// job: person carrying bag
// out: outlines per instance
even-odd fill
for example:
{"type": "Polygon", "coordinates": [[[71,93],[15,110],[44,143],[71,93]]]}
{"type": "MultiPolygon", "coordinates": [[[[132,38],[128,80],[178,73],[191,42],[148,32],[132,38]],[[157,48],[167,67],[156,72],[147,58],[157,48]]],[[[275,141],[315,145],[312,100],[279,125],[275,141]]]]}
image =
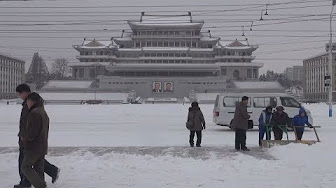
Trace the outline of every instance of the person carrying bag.
{"type": "Polygon", "coordinates": [[[202,130],[205,129],[205,122],[203,114],[198,105],[198,102],[194,102],[190,105],[192,106],[189,108],[188,118],[186,123],[186,127],[189,131],[190,129],[190,135],[189,139],[190,147],[194,147],[194,140],[195,134],[196,132],[197,138],[196,147],[201,147],[202,135],[202,130]]]}

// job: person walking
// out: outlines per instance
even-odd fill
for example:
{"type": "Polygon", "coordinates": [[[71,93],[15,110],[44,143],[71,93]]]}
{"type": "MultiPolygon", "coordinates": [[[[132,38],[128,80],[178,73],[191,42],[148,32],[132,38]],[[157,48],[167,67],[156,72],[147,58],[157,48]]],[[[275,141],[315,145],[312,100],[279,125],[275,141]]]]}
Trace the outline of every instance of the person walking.
{"type": "Polygon", "coordinates": [[[250,116],[247,111],[248,98],[249,97],[245,96],[241,98],[243,99],[242,100],[236,107],[233,120],[232,121],[231,126],[233,126],[235,130],[235,149],[237,150],[250,151],[246,146],[246,132],[248,128],[248,120],[250,117],[250,116]]]}
{"type": "Polygon", "coordinates": [[[307,125],[308,125],[309,128],[313,128],[313,126],[309,123],[308,118],[308,117],[304,108],[300,108],[299,110],[299,114],[295,116],[294,117],[292,120],[292,124],[294,127],[297,137],[298,140],[301,140],[304,132],[304,126],[307,125]]]}
{"type": "MultiPolygon", "coordinates": [[[[19,153],[18,166],[20,178],[20,180],[19,184],[14,185],[14,188],[24,188],[31,187],[31,183],[28,180],[23,173],[21,169],[24,156],[24,146],[21,138],[23,137],[23,132],[25,131],[29,112],[29,109],[27,105],[27,96],[32,93],[31,92],[30,87],[26,84],[19,84],[21,85],[17,86],[16,91],[21,99],[25,102],[22,103],[22,110],[21,110],[19,131],[18,135],[19,139],[19,153]]],[[[60,171],[59,168],[45,160],[44,161],[44,172],[48,174],[52,179],[52,183],[56,182],[59,176],[60,171]]],[[[43,105],[43,99],[41,98],[40,104],[43,105]]]]}
{"type": "Polygon", "coordinates": [[[44,179],[44,158],[47,153],[48,147],[49,118],[43,107],[41,103],[42,99],[39,94],[33,92],[27,96],[27,105],[29,109],[29,115],[28,113],[26,128],[21,132],[21,136],[20,138],[24,146],[24,155],[22,163],[21,170],[29,182],[36,188],[46,188],[46,183],[44,179]]]}
{"type": "Polygon", "coordinates": [[[286,127],[291,125],[290,117],[289,119],[288,115],[284,110],[283,106],[279,106],[277,107],[276,108],[276,112],[273,114],[271,122],[271,125],[273,129],[274,135],[275,140],[282,140],[283,136],[283,129],[288,128],[286,127]]]}
{"type": "Polygon", "coordinates": [[[262,146],[262,141],[264,137],[264,136],[266,132],[266,140],[270,140],[271,138],[271,132],[267,130],[267,126],[269,126],[271,122],[272,116],[272,106],[267,106],[266,109],[261,112],[259,119],[259,146],[262,146]]]}
{"type": "Polygon", "coordinates": [[[193,102],[192,101],[191,106],[189,109],[188,115],[187,122],[192,122],[192,127],[188,130],[190,130],[190,134],[189,141],[191,147],[194,147],[194,140],[195,132],[197,136],[196,147],[201,147],[202,135],[202,130],[206,128],[205,123],[204,117],[202,112],[199,106],[198,102],[193,102]]]}

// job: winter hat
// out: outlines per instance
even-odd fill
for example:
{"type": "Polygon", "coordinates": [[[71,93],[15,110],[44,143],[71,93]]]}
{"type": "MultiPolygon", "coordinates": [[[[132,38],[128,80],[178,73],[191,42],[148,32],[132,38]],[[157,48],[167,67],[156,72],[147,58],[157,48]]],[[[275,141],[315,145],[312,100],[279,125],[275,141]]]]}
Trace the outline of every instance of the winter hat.
{"type": "Polygon", "coordinates": [[[275,110],[280,111],[284,111],[284,107],[283,106],[279,106],[275,108],[277,109],[275,110]]]}
{"type": "Polygon", "coordinates": [[[268,110],[272,110],[272,106],[267,106],[265,110],[268,111],[268,110]]]}
{"type": "Polygon", "coordinates": [[[192,102],[191,104],[191,107],[198,107],[198,102],[194,101],[196,102],[192,102]]]}

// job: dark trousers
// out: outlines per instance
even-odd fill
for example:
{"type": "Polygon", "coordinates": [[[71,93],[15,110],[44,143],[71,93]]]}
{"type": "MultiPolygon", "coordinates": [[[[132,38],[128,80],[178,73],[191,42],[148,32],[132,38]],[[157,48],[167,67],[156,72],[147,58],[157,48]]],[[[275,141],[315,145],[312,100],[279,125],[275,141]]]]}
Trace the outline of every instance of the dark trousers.
{"type": "Polygon", "coordinates": [[[28,181],[36,188],[45,188],[46,186],[45,180],[44,177],[44,159],[45,155],[44,154],[40,154],[33,151],[25,150],[21,168],[22,172],[28,181]]]}
{"type": "Polygon", "coordinates": [[[304,131],[300,131],[302,130],[298,131],[297,129],[296,133],[297,135],[297,139],[300,140],[301,140],[303,135],[304,131]]]}
{"type": "Polygon", "coordinates": [[[197,136],[197,140],[196,145],[199,146],[201,145],[202,137],[202,131],[190,131],[190,136],[189,140],[190,146],[194,146],[194,140],[195,132],[197,136]]]}
{"type": "Polygon", "coordinates": [[[271,140],[271,133],[269,130],[267,133],[266,126],[259,126],[259,146],[263,145],[262,144],[262,141],[264,137],[264,136],[266,132],[266,140],[271,140]]]}
{"type": "Polygon", "coordinates": [[[283,132],[279,127],[275,126],[273,128],[274,136],[275,140],[282,140],[283,136],[283,132]]]}
{"type": "Polygon", "coordinates": [[[244,129],[237,129],[236,127],[235,132],[235,149],[239,150],[242,149],[246,149],[246,130],[244,129]]]}
{"type": "MultiPolygon", "coordinates": [[[[24,149],[22,148],[20,148],[18,164],[19,168],[19,173],[21,181],[20,180],[20,185],[27,187],[30,187],[31,185],[31,184],[25,176],[21,170],[24,157],[24,149]]],[[[58,172],[58,168],[50,163],[46,160],[44,158],[44,172],[47,174],[51,177],[56,177],[56,176],[58,172]]]]}

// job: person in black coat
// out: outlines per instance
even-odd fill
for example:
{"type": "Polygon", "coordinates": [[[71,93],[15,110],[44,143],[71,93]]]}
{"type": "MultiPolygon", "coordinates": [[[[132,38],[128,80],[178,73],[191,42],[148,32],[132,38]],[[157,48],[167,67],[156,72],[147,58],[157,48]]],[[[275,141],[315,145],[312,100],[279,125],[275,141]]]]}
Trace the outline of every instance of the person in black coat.
{"type": "MultiPolygon", "coordinates": [[[[14,184],[14,188],[22,188],[31,187],[31,183],[28,180],[23,173],[21,169],[23,160],[24,158],[24,145],[22,141],[23,135],[23,133],[26,128],[27,120],[29,112],[29,109],[27,105],[27,96],[32,93],[31,92],[30,87],[26,84],[19,84],[21,85],[17,86],[16,91],[21,99],[25,101],[22,104],[22,110],[21,110],[19,131],[18,135],[19,139],[19,157],[18,161],[20,180],[19,184],[15,185],[14,184]]],[[[59,168],[45,160],[44,161],[44,172],[48,174],[52,179],[52,183],[56,182],[59,176],[59,172],[60,172],[59,168]]],[[[42,99],[40,102],[43,107],[43,101],[42,99]]]]}
{"type": "Polygon", "coordinates": [[[234,127],[235,131],[235,148],[237,151],[241,150],[245,151],[249,151],[251,150],[246,147],[246,134],[248,127],[248,121],[250,117],[247,110],[248,99],[250,99],[246,96],[244,96],[243,98],[242,96],[242,101],[237,105],[235,110],[234,117],[232,121],[231,126],[234,127]]]}
{"type": "MultiPolygon", "coordinates": [[[[274,136],[275,140],[282,140],[283,136],[283,130],[279,127],[285,125],[289,126],[291,125],[291,121],[286,112],[284,112],[284,108],[282,106],[278,106],[277,108],[276,106],[276,113],[275,111],[272,117],[271,124],[273,128],[274,136]]],[[[288,127],[284,127],[282,128],[286,128],[288,127]]]]}
{"type": "Polygon", "coordinates": [[[202,135],[202,130],[205,129],[205,122],[203,114],[198,105],[198,102],[193,102],[192,101],[191,106],[189,109],[187,121],[189,122],[189,121],[193,122],[193,127],[188,130],[190,130],[190,134],[189,141],[191,147],[195,146],[194,145],[194,137],[196,132],[197,138],[196,147],[201,147],[202,135]]]}

